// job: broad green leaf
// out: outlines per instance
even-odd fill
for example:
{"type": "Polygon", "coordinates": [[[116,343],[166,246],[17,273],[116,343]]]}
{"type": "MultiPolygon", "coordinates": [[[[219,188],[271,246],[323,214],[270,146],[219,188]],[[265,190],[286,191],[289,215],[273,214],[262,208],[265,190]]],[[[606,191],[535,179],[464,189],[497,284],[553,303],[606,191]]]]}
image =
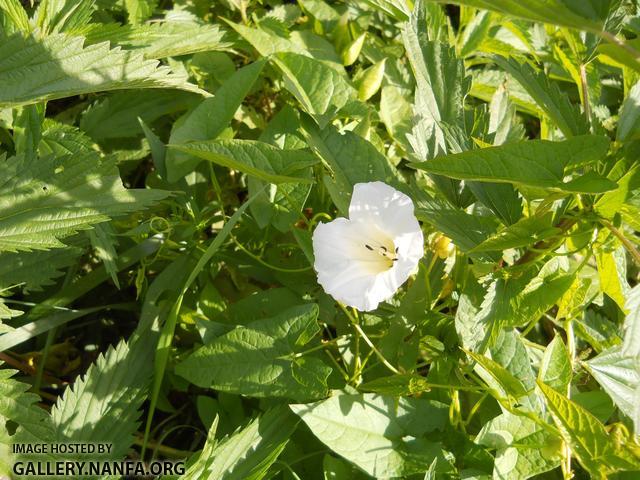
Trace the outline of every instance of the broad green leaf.
{"type": "Polygon", "coordinates": [[[213,439],[217,425],[215,421],[206,443],[198,458],[180,478],[184,480],[201,480],[205,479],[216,480],[258,480],[263,478],[287,444],[299,421],[284,405],[272,409],[255,419],[251,423],[218,442],[213,439]]]}
{"type": "MultiPolygon", "coordinates": [[[[627,278],[627,271],[625,250],[621,246],[612,251],[602,247],[597,248],[595,254],[599,280],[600,278],[600,290],[605,293],[624,311],[626,300],[626,296],[629,290],[627,278]]],[[[603,238],[602,232],[597,238],[603,238]]]]}
{"type": "Polygon", "coordinates": [[[607,478],[607,474],[622,470],[632,470],[640,468],[640,461],[627,450],[618,445],[607,431],[602,423],[588,411],[544,383],[538,382],[538,386],[544,395],[553,418],[564,439],[569,445],[583,467],[595,478],[607,478]]]}
{"type": "Polygon", "coordinates": [[[534,140],[464,152],[436,158],[429,161],[410,164],[415,168],[459,179],[518,184],[546,188],[558,191],[578,192],[587,191],[592,193],[611,190],[617,185],[604,177],[597,177],[596,183],[588,188],[572,188],[571,183],[563,183],[566,166],[602,160],[607,151],[610,142],[605,138],[597,136],[579,136],[560,142],[551,142],[543,140],[534,140]]]}
{"type": "Polygon", "coordinates": [[[239,327],[198,349],[184,361],[176,366],[176,372],[196,385],[228,392],[259,397],[283,397],[299,400],[317,399],[327,394],[326,378],[332,370],[316,357],[298,355],[306,344],[320,331],[317,322],[318,308],[315,304],[311,304],[288,309],[273,317],[252,322],[245,327],[239,327]]]}
{"type": "Polygon", "coordinates": [[[521,381],[500,364],[488,357],[469,351],[465,352],[477,363],[476,370],[480,376],[495,393],[501,398],[506,398],[510,396],[516,399],[527,395],[527,391],[521,381]]]}
{"type": "Polygon", "coordinates": [[[606,218],[613,218],[623,208],[624,204],[632,195],[633,191],[637,190],[640,186],[640,166],[636,165],[629,169],[621,178],[617,179],[618,188],[603,195],[598,199],[594,206],[596,212],[606,218]]]}
{"type": "Polygon", "coordinates": [[[634,428],[636,432],[640,432],[640,419],[637,415],[636,411],[638,399],[637,394],[640,384],[640,364],[636,358],[625,354],[620,346],[616,346],[583,363],[591,374],[609,395],[620,410],[634,422],[634,428]]]}
{"type": "Polygon", "coordinates": [[[393,184],[397,176],[388,160],[368,141],[355,133],[348,131],[341,134],[335,127],[329,125],[320,130],[309,118],[303,118],[302,125],[310,146],[330,169],[335,179],[330,181],[335,185],[330,193],[334,202],[341,212],[346,213],[353,187],[357,182],[382,181],[393,184]]]}
{"type": "Polygon", "coordinates": [[[637,138],[640,133],[640,82],[637,82],[631,89],[621,105],[619,115],[618,124],[616,132],[616,139],[619,141],[624,141],[637,138]]]}
{"type": "Polygon", "coordinates": [[[78,2],[74,0],[45,0],[40,2],[34,14],[33,21],[44,34],[58,33],[60,32],[75,33],[89,22],[94,11],[95,7],[95,0],[90,0],[82,2],[78,2]]]}
{"type": "Polygon", "coordinates": [[[120,26],[112,24],[93,24],[81,31],[87,40],[87,45],[108,41],[125,49],[139,52],[147,59],[157,59],[192,54],[199,52],[222,50],[228,49],[231,45],[225,38],[225,32],[217,25],[201,25],[184,22],[164,22],[133,26],[120,26]]]}
{"type": "Polygon", "coordinates": [[[152,354],[156,334],[148,335],[128,346],[123,340],[114,348],[109,348],[105,354],[100,356],[83,377],[67,388],[52,410],[51,417],[55,430],[55,437],[58,442],[95,443],[109,443],[114,445],[107,458],[118,460],[124,457],[133,441],[133,435],[137,430],[140,411],[151,376],[148,360],[152,354]]]}
{"type": "Polygon", "coordinates": [[[0,251],[42,250],[64,246],[60,239],[82,230],[90,228],[93,224],[106,221],[111,217],[143,208],[167,196],[167,192],[158,190],[124,189],[117,167],[111,161],[100,159],[95,153],[56,158],[46,157],[33,162],[25,162],[18,158],[12,158],[0,163],[0,233],[0,251]]]}
{"type": "Polygon", "coordinates": [[[26,291],[35,291],[42,290],[42,287],[54,284],[53,280],[64,273],[63,269],[75,263],[83,252],[81,248],[65,245],[65,248],[47,251],[21,252],[17,253],[9,252],[0,253],[0,290],[19,284],[26,291]]]}
{"type": "Polygon", "coordinates": [[[129,23],[134,25],[138,24],[152,16],[154,8],[157,6],[157,0],[124,0],[124,4],[127,14],[129,23]]]}
{"type": "Polygon", "coordinates": [[[357,92],[350,84],[346,75],[327,65],[315,59],[296,53],[278,53],[272,59],[275,65],[282,71],[285,88],[293,94],[303,107],[316,121],[322,129],[333,119],[342,108],[357,98],[357,92]]]}
{"type": "Polygon", "coordinates": [[[218,140],[203,142],[191,142],[181,145],[170,145],[170,147],[184,153],[201,158],[231,169],[237,170],[270,183],[312,183],[312,179],[301,176],[302,171],[319,162],[313,155],[303,150],[283,150],[266,143],[248,140],[218,140]]]}
{"type": "Polygon", "coordinates": [[[0,39],[0,71],[4,72],[0,80],[0,107],[11,107],[88,93],[131,88],[175,88],[202,93],[197,87],[187,82],[186,77],[173,73],[167,66],[158,66],[158,62],[153,60],[144,60],[140,53],[124,52],[119,49],[111,49],[107,42],[84,47],[84,38],[59,34],[54,34],[39,40],[31,36],[14,35],[5,39],[0,39]]]}
{"type": "Polygon", "coordinates": [[[538,319],[555,304],[570,287],[574,279],[574,274],[565,272],[558,263],[558,259],[552,259],[536,274],[531,271],[517,278],[499,279],[491,284],[480,309],[471,322],[472,326],[466,327],[478,333],[484,332],[484,336],[476,336],[471,346],[472,350],[480,350],[496,338],[500,329],[510,326],[515,327],[520,327],[538,319]]]}
{"type": "MultiPolygon", "coordinates": [[[[602,28],[607,12],[608,1],[602,2],[577,2],[558,0],[530,0],[526,2],[516,2],[509,0],[456,0],[452,3],[461,4],[499,12],[506,15],[518,17],[539,22],[561,25],[582,30],[585,29],[599,32],[602,28]]],[[[446,0],[435,0],[444,4],[446,0]]]]}
{"type": "Polygon", "coordinates": [[[102,141],[106,139],[136,137],[142,132],[138,118],[149,124],[162,116],[185,110],[194,104],[199,98],[191,93],[165,90],[148,91],[130,90],[131,91],[116,92],[98,101],[84,112],[80,120],[80,129],[95,141],[102,141]]]}
{"type": "Polygon", "coordinates": [[[244,25],[226,21],[240,36],[255,48],[262,57],[266,57],[281,52],[292,52],[302,54],[308,54],[301,45],[295,43],[291,40],[257,28],[251,28],[244,25]]]}
{"type": "Polygon", "coordinates": [[[495,234],[491,236],[472,249],[472,252],[499,251],[514,248],[526,247],[544,239],[551,237],[560,233],[560,229],[556,228],[552,225],[552,214],[537,216],[524,218],[517,222],[504,228],[495,234]]]}
{"type": "Polygon", "coordinates": [[[521,84],[531,97],[535,100],[536,104],[557,126],[566,137],[585,134],[589,131],[586,119],[580,112],[576,106],[570,102],[568,97],[561,92],[557,84],[551,81],[543,71],[535,69],[527,63],[521,63],[512,58],[506,59],[495,56],[494,61],[521,84]]]}
{"type": "Polygon", "coordinates": [[[624,324],[624,333],[623,354],[640,359],[640,286],[637,285],[627,293],[627,302],[625,306],[628,312],[624,324]]]}
{"type": "Polygon", "coordinates": [[[571,361],[568,350],[560,336],[556,335],[546,348],[545,352],[540,364],[538,378],[542,382],[558,391],[567,391],[572,377],[572,368],[571,361]]]}
{"type": "MultiPolygon", "coordinates": [[[[256,81],[265,65],[264,61],[257,61],[238,70],[219,88],[213,98],[205,99],[199,105],[179,119],[174,125],[169,140],[169,144],[176,145],[193,141],[212,140],[219,136],[232,120],[234,115],[256,81]]],[[[201,160],[174,149],[167,152],[166,163],[168,178],[169,182],[175,182],[194,169],[201,160]]]]}
{"type": "Polygon", "coordinates": [[[371,394],[352,395],[337,393],[328,399],[316,403],[291,405],[289,406],[307,425],[316,437],[333,451],[356,465],[370,475],[376,478],[399,477],[427,471],[434,459],[441,458],[443,452],[439,444],[433,441],[434,431],[443,429],[447,418],[447,408],[441,403],[422,399],[388,397],[371,394]]]}
{"type": "Polygon", "coordinates": [[[476,443],[496,450],[493,478],[508,480],[519,480],[529,478],[553,469],[559,465],[561,444],[560,439],[552,436],[529,418],[514,415],[510,413],[503,413],[483,426],[475,439],[476,443]]]}

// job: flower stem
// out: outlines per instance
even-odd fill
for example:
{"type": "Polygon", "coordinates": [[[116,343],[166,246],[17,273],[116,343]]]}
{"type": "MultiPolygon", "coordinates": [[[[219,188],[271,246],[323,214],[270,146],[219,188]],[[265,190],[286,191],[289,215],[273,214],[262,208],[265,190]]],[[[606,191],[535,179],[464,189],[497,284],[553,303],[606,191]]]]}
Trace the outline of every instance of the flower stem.
{"type": "Polygon", "coordinates": [[[357,319],[353,317],[351,313],[348,310],[342,303],[338,302],[338,304],[343,311],[347,316],[351,322],[353,326],[356,331],[369,346],[373,351],[382,363],[391,371],[396,374],[401,374],[401,372],[390,363],[376,347],[363,330],[358,323],[357,319]]]}

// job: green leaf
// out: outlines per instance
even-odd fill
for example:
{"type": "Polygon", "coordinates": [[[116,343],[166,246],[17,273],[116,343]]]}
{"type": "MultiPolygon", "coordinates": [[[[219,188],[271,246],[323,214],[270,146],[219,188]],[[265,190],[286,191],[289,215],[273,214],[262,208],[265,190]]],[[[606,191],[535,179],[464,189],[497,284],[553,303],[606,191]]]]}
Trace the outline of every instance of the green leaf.
{"type": "Polygon", "coordinates": [[[336,394],[326,400],[311,404],[290,405],[291,409],[304,421],[316,437],[336,453],[356,465],[370,475],[376,478],[399,477],[427,471],[434,459],[441,459],[443,453],[439,444],[433,441],[434,431],[443,429],[447,418],[447,407],[439,402],[409,398],[398,398],[364,394],[358,395],[336,394]]]}
{"type": "Polygon", "coordinates": [[[79,29],[86,25],[90,20],[95,8],[95,0],[90,0],[82,2],[78,2],[74,0],[45,0],[40,2],[34,14],[34,21],[39,29],[45,34],[62,32],[75,33],[79,29]]]}
{"type": "MultiPolygon", "coordinates": [[[[604,5],[608,6],[608,2],[575,2],[560,0],[529,0],[525,2],[514,2],[510,0],[457,0],[452,3],[472,6],[478,8],[495,11],[508,15],[534,21],[570,27],[582,30],[584,29],[598,31],[602,30],[607,11],[601,11],[604,5]]],[[[446,0],[435,0],[444,4],[446,0]]]]}
{"type": "Polygon", "coordinates": [[[75,263],[84,250],[73,246],[65,246],[66,248],[47,251],[23,252],[16,253],[8,252],[0,253],[0,290],[15,285],[21,285],[25,291],[35,291],[42,290],[42,287],[54,284],[52,280],[60,276],[64,273],[63,269],[75,263]]]}
{"type": "Polygon", "coordinates": [[[612,219],[623,208],[625,203],[632,195],[634,191],[640,188],[640,166],[636,165],[627,170],[625,174],[620,178],[616,180],[619,187],[614,190],[606,193],[597,200],[594,206],[597,213],[606,218],[612,219]]]}
{"type": "Polygon", "coordinates": [[[193,142],[182,145],[170,145],[170,147],[184,153],[204,159],[225,167],[245,173],[270,183],[312,183],[313,179],[298,176],[301,171],[319,162],[314,156],[303,150],[283,150],[266,143],[248,140],[217,140],[219,141],[193,142]]]}
{"type": "MultiPolygon", "coordinates": [[[[193,141],[212,140],[219,136],[232,120],[235,113],[261,73],[264,66],[264,61],[257,61],[238,70],[219,88],[213,98],[206,99],[180,119],[174,124],[169,140],[169,144],[178,145],[193,141]]],[[[167,152],[166,165],[169,182],[174,182],[193,170],[201,160],[174,149],[167,152]]]]}
{"type": "MultiPolygon", "coordinates": [[[[27,392],[29,385],[12,378],[16,371],[7,369],[0,369],[0,452],[4,453],[0,463],[0,473],[5,474],[4,469],[13,465],[18,459],[12,452],[11,445],[18,444],[44,444],[51,443],[55,437],[51,420],[47,412],[35,403],[41,400],[37,395],[27,392]],[[9,435],[6,424],[10,421],[15,423],[17,427],[13,434],[9,435]]],[[[52,461],[52,457],[48,455],[38,455],[38,461],[52,461]]]]}
{"type": "Polygon", "coordinates": [[[516,399],[527,395],[527,391],[521,381],[513,375],[505,368],[495,361],[487,357],[470,351],[465,352],[471,357],[473,361],[477,362],[476,369],[478,373],[488,385],[500,398],[506,398],[510,396],[516,399]]]}
{"type": "Polygon", "coordinates": [[[4,30],[9,35],[18,31],[27,32],[31,30],[28,15],[18,0],[0,0],[0,30],[4,30]]]}
{"type": "MultiPolygon", "coordinates": [[[[430,161],[410,164],[415,168],[457,179],[518,184],[546,188],[558,191],[576,192],[585,191],[579,188],[573,188],[571,183],[562,183],[565,175],[564,169],[568,166],[601,160],[607,153],[609,142],[605,137],[593,136],[576,137],[560,142],[552,142],[544,140],[534,140],[475,150],[439,157],[430,161]]],[[[598,182],[595,189],[590,185],[588,191],[593,194],[595,190],[606,191],[614,189],[617,185],[604,177],[597,177],[598,182]]]]}
{"type": "Polygon", "coordinates": [[[560,439],[552,436],[529,418],[514,415],[510,413],[503,413],[483,426],[474,440],[477,444],[496,449],[493,477],[506,480],[517,480],[526,479],[554,469],[560,464],[560,439]]]}
{"type": "MultiPolygon", "coordinates": [[[[600,280],[600,290],[611,298],[624,312],[626,299],[629,288],[627,277],[626,254],[624,248],[620,246],[613,250],[600,246],[596,248],[595,254],[599,280],[600,280]]],[[[603,238],[602,234],[597,238],[603,238]]]]}
{"type": "Polygon", "coordinates": [[[176,372],[191,382],[206,388],[214,388],[221,391],[259,397],[283,397],[299,400],[317,399],[327,394],[326,378],[332,370],[316,357],[298,355],[302,349],[320,330],[317,322],[318,308],[314,303],[288,309],[273,317],[252,322],[245,326],[239,327],[197,350],[184,361],[176,366],[176,372]]]}
{"type": "Polygon", "coordinates": [[[309,144],[314,151],[330,169],[335,179],[334,189],[329,191],[334,202],[343,213],[347,212],[349,201],[353,187],[357,182],[382,181],[390,184],[395,183],[396,174],[389,162],[370,142],[355,133],[347,131],[341,134],[335,127],[329,125],[320,130],[308,117],[302,117],[302,125],[309,144]]]}
{"type": "Polygon", "coordinates": [[[589,412],[577,404],[544,383],[538,382],[538,386],[544,395],[553,418],[564,439],[568,443],[583,467],[595,478],[606,478],[607,474],[621,470],[632,470],[640,467],[640,463],[637,458],[634,459],[631,453],[619,447],[607,432],[603,424],[589,412]]]}
{"type": "Polygon", "coordinates": [[[525,247],[533,244],[538,241],[552,237],[560,233],[560,229],[553,227],[551,214],[524,218],[512,225],[506,227],[488,238],[472,249],[472,252],[499,251],[514,248],[525,247]]]}
{"type": "Polygon", "coordinates": [[[628,314],[625,319],[624,326],[625,331],[624,335],[623,352],[626,355],[640,359],[640,286],[637,285],[628,292],[625,307],[629,313],[628,314]]]}
{"type": "Polygon", "coordinates": [[[337,115],[338,111],[357,98],[357,92],[350,84],[345,74],[315,59],[297,53],[283,52],[275,55],[272,60],[277,67],[282,71],[285,88],[293,94],[303,107],[315,120],[322,129],[337,115]]]}
{"type": "Polygon", "coordinates": [[[610,396],[618,408],[627,416],[633,420],[635,432],[640,432],[640,419],[637,414],[637,394],[640,388],[640,365],[636,358],[625,354],[621,346],[616,346],[583,363],[589,372],[610,396]]]}
{"type": "Polygon", "coordinates": [[[124,457],[133,441],[133,435],[137,430],[142,405],[151,376],[148,359],[152,353],[156,335],[150,334],[129,346],[123,340],[114,348],[110,347],[104,355],[101,354],[82,379],[77,380],[72,387],[67,388],[52,410],[51,418],[55,428],[55,434],[58,442],[91,443],[108,443],[113,445],[108,458],[118,460],[124,457]]]}
{"type": "Polygon", "coordinates": [[[616,140],[623,141],[634,139],[640,135],[640,82],[637,82],[631,89],[621,105],[616,133],[616,140]]]}
{"type": "Polygon", "coordinates": [[[215,441],[216,422],[214,422],[206,443],[196,462],[192,464],[181,478],[185,480],[191,479],[230,480],[258,480],[263,478],[287,444],[298,423],[296,418],[284,405],[270,410],[250,423],[219,442],[215,441]]]}
{"type": "Polygon", "coordinates": [[[542,382],[558,391],[566,391],[570,384],[573,372],[570,358],[568,350],[560,336],[556,335],[546,348],[540,364],[538,379],[542,382]]]}
{"type": "Polygon", "coordinates": [[[121,214],[140,209],[167,196],[167,192],[158,190],[124,189],[117,167],[110,161],[101,159],[94,153],[55,158],[48,156],[32,162],[25,162],[19,158],[12,158],[0,163],[0,233],[0,251],[18,251],[41,250],[65,246],[60,239],[121,214]]]}
{"type": "Polygon", "coordinates": [[[164,115],[168,115],[184,110],[193,105],[197,97],[190,93],[165,90],[146,91],[133,90],[129,91],[117,92],[101,99],[86,110],[80,119],[80,129],[95,141],[102,141],[107,139],[136,137],[143,131],[137,119],[142,118],[144,122],[149,124],[164,115]]]}
{"type": "Polygon", "coordinates": [[[535,100],[536,104],[557,126],[566,137],[576,136],[588,133],[589,129],[585,116],[581,114],[577,107],[571,103],[567,95],[561,92],[557,84],[551,81],[543,71],[535,69],[527,63],[521,63],[512,58],[506,59],[499,57],[494,57],[494,61],[524,87],[528,94],[535,100]]]}
{"type": "Polygon", "coordinates": [[[232,44],[225,40],[225,32],[217,25],[206,24],[202,25],[186,22],[174,21],[172,22],[152,23],[134,26],[120,26],[112,24],[92,24],[81,32],[86,38],[87,45],[108,41],[125,49],[139,52],[147,59],[158,59],[193,54],[199,52],[215,51],[228,49],[232,44]]]}
{"type": "Polygon", "coordinates": [[[4,72],[0,80],[0,107],[11,107],[94,92],[133,88],[176,88],[200,93],[204,93],[195,86],[187,82],[185,77],[174,73],[166,66],[158,66],[158,62],[153,60],[144,60],[141,54],[124,52],[119,49],[111,49],[107,42],[85,47],[83,38],[58,34],[54,34],[39,40],[31,36],[14,35],[5,39],[0,39],[0,71],[4,72]]]}

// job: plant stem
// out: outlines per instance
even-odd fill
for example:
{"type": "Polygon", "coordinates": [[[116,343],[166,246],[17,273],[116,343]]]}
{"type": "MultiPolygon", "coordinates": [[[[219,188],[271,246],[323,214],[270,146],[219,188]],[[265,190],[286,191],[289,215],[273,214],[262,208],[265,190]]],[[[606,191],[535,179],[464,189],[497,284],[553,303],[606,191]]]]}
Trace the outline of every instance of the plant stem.
{"type": "Polygon", "coordinates": [[[625,235],[609,221],[605,219],[600,219],[600,223],[610,230],[613,234],[615,236],[620,240],[623,245],[631,255],[638,266],[640,266],[640,253],[632,242],[627,239],[625,235]]]}

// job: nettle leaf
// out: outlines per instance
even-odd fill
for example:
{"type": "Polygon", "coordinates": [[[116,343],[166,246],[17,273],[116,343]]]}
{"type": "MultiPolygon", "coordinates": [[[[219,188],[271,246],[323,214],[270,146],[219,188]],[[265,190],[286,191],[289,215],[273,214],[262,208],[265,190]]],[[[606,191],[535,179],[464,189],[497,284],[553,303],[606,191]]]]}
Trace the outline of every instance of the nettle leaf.
{"type": "MultiPolygon", "coordinates": [[[[214,97],[205,100],[174,123],[169,140],[169,144],[178,145],[193,141],[212,140],[219,136],[232,120],[234,115],[253,86],[263,69],[265,62],[261,60],[248,65],[238,70],[225,81],[217,91],[214,97]]],[[[166,162],[168,181],[175,182],[193,170],[201,160],[174,149],[170,149],[167,153],[166,162]]]]}
{"type": "Polygon", "coordinates": [[[618,408],[634,422],[634,430],[640,433],[640,417],[637,413],[638,392],[640,391],[640,365],[636,358],[625,354],[621,346],[616,346],[583,363],[589,372],[610,396],[618,408]]]}
{"type": "Polygon", "coordinates": [[[245,426],[219,442],[214,439],[218,422],[214,421],[206,443],[197,459],[180,479],[241,480],[259,480],[263,478],[271,466],[277,459],[287,444],[299,421],[285,405],[271,409],[245,426]]]}
{"type": "Polygon", "coordinates": [[[26,291],[37,291],[42,289],[41,287],[53,284],[52,280],[62,275],[64,268],[74,264],[82,253],[84,249],[73,246],[65,246],[65,248],[45,251],[23,252],[6,252],[0,253],[0,290],[15,285],[19,285],[26,291]]]}
{"type": "Polygon", "coordinates": [[[151,375],[148,359],[152,356],[157,336],[148,334],[130,345],[123,340],[114,348],[110,347],[104,355],[101,354],[82,379],[78,379],[72,386],[67,388],[51,411],[51,417],[55,430],[55,437],[58,442],[91,443],[109,443],[113,445],[108,458],[116,460],[123,458],[133,441],[133,435],[138,427],[138,420],[141,413],[140,408],[145,398],[151,375]]]}
{"type": "Polygon", "coordinates": [[[95,152],[54,158],[50,156],[30,162],[14,157],[0,163],[0,233],[0,251],[19,251],[42,250],[65,246],[60,239],[121,214],[140,209],[166,197],[169,193],[160,190],[124,189],[117,167],[109,160],[100,159],[95,152]]]}
{"type": "Polygon", "coordinates": [[[232,44],[225,40],[225,31],[221,29],[219,25],[200,25],[193,23],[175,21],[171,22],[153,23],[135,26],[121,26],[114,24],[91,24],[88,29],[83,29],[82,33],[86,38],[87,45],[108,41],[125,49],[140,52],[146,59],[173,57],[201,52],[223,50],[230,48],[232,44]]]}
{"type": "Polygon", "coordinates": [[[312,179],[299,176],[301,171],[319,162],[311,153],[301,149],[291,150],[282,150],[267,143],[248,140],[219,140],[204,142],[192,142],[182,145],[170,145],[170,147],[180,151],[250,175],[270,183],[313,183],[312,179]]]}
{"type": "Polygon", "coordinates": [[[147,91],[132,90],[128,91],[116,92],[99,100],[85,111],[80,120],[80,129],[93,139],[98,141],[115,138],[128,138],[137,136],[143,132],[137,118],[141,118],[146,123],[150,123],[162,116],[185,110],[193,105],[200,97],[188,92],[164,90],[147,91]]]}
{"type": "MultiPolygon", "coordinates": [[[[9,319],[22,315],[24,313],[21,311],[12,309],[5,304],[1,296],[0,299],[0,320],[9,319]]],[[[0,333],[4,333],[11,330],[11,328],[4,325],[0,322],[0,333]]]]}
{"type": "Polygon", "coordinates": [[[545,397],[552,416],[564,439],[570,446],[583,467],[595,478],[606,478],[609,473],[624,470],[635,470],[640,468],[640,461],[629,451],[618,445],[598,419],[585,409],[544,383],[538,382],[538,386],[545,397]]]}
{"type": "Polygon", "coordinates": [[[336,116],[339,111],[349,103],[357,99],[357,92],[350,84],[345,74],[313,58],[300,54],[288,52],[283,52],[275,55],[272,60],[277,67],[282,71],[285,87],[293,94],[303,107],[315,120],[322,129],[336,116]]]}
{"type": "Polygon", "coordinates": [[[0,107],[11,107],[88,93],[131,88],[176,88],[205,94],[193,84],[187,82],[186,77],[173,73],[167,66],[159,66],[157,61],[143,59],[142,54],[133,52],[125,52],[118,48],[110,49],[108,42],[84,47],[84,38],[55,33],[39,40],[31,36],[14,35],[5,39],[0,39],[0,71],[4,72],[0,80],[0,107]]]}
{"type": "Polygon", "coordinates": [[[553,469],[559,465],[560,461],[561,439],[551,435],[531,419],[506,412],[493,419],[483,426],[483,427],[474,440],[477,444],[496,449],[493,477],[508,480],[517,480],[529,478],[553,469]]]}
{"type": "MultiPolygon", "coordinates": [[[[565,26],[583,30],[601,31],[608,11],[606,8],[609,2],[571,2],[560,0],[535,0],[519,3],[508,0],[457,0],[456,3],[499,12],[504,14],[534,21],[565,26]],[[606,11],[601,11],[604,6],[606,11]]],[[[435,0],[444,4],[446,0],[435,0]]]]}
{"type": "Polygon", "coordinates": [[[176,372],[194,384],[207,388],[213,388],[222,391],[258,397],[284,397],[301,401],[320,398],[328,393],[326,380],[332,369],[316,357],[297,355],[321,331],[317,323],[318,307],[314,303],[290,308],[273,317],[255,321],[235,329],[198,349],[184,361],[176,366],[176,372]]]}
{"type": "Polygon", "coordinates": [[[537,106],[555,123],[563,134],[567,137],[585,134],[589,132],[587,121],[585,116],[581,114],[577,106],[571,103],[567,95],[561,92],[557,84],[551,81],[546,73],[539,69],[535,69],[527,63],[521,63],[512,58],[506,59],[499,57],[494,57],[495,62],[521,84],[524,88],[535,101],[537,106]]]}
{"type": "MultiPolygon", "coordinates": [[[[7,463],[6,467],[10,467],[18,458],[12,454],[11,445],[16,444],[40,444],[51,443],[55,437],[52,422],[47,412],[36,404],[40,399],[37,395],[27,392],[29,385],[12,378],[17,371],[6,369],[0,369],[0,452],[5,454],[0,462],[0,473],[5,474],[3,462],[7,463]],[[10,421],[18,425],[13,435],[9,435],[6,424],[10,421]]],[[[49,454],[37,455],[37,461],[50,461],[54,460],[49,454]]]]}
{"type": "Polygon", "coordinates": [[[316,437],[336,453],[356,465],[368,474],[376,478],[400,477],[426,471],[435,459],[442,459],[443,452],[440,445],[434,441],[434,433],[443,429],[446,423],[448,407],[438,402],[423,399],[389,397],[370,394],[351,395],[345,394],[336,394],[330,398],[316,403],[291,405],[289,406],[307,425],[316,437]]]}
{"type": "Polygon", "coordinates": [[[518,184],[544,188],[562,192],[599,193],[614,189],[617,185],[610,180],[595,174],[586,179],[563,182],[565,174],[564,169],[568,166],[594,162],[603,159],[608,150],[609,142],[605,137],[589,136],[576,137],[560,142],[552,142],[544,140],[534,140],[475,150],[439,157],[426,162],[412,163],[412,167],[458,179],[518,184]]]}

